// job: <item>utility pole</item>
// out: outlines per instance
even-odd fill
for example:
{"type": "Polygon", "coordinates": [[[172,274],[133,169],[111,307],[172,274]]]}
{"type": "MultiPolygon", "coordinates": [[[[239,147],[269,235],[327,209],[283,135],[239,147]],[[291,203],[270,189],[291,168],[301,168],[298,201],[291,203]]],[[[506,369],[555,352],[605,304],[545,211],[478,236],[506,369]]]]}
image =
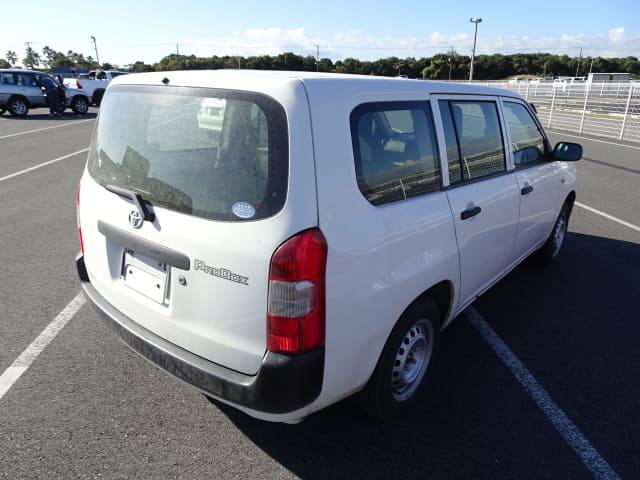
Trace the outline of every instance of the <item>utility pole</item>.
{"type": "Polygon", "coordinates": [[[470,83],[473,79],[474,63],[476,44],[477,36],[478,22],[479,23],[483,22],[481,18],[476,19],[470,18],[470,22],[475,24],[474,39],[472,54],[471,59],[470,74],[469,81],[470,83]]]}
{"type": "Polygon", "coordinates": [[[576,75],[574,76],[578,77],[578,74],[582,57],[582,47],[580,47],[580,52],[577,66],[576,71],[576,75]]]}
{"type": "Polygon", "coordinates": [[[94,44],[95,51],[96,55],[96,62],[98,65],[99,68],[100,66],[100,64],[98,55],[98,51],[97,47],[96,38],[93,36],[89,37],[91,38],[94,44]]]}
{"type": "Polygon", "coordinates": [[[451,52],[449,58],[449,78],[448,76],[449,82],[451,81],[452,71],[452,65],[454,53],[454,48],[455,47],[451,46],[451,52]]]}
{"type": "Polygon", "coordinates": [[[317,72],[319,72],[319,60],[320,62],[319,53],[319,46],[320,45],[316,44],[316,60],[317,72]]]}

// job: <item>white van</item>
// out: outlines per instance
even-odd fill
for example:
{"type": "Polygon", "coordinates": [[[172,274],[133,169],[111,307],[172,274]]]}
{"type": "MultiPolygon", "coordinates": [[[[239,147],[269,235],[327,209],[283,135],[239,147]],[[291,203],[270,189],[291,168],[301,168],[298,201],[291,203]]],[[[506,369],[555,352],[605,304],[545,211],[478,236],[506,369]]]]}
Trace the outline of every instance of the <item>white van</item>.
{"type": "Polygon", "coordinates": [[[238,71],[164,72],[120,76],[111,83],[103,100],[85,172],[78,188],[78,217],[81,249],[76,263],[85,294],[117,335],[138,353],[208,396],[263,420],[293,422],[354,393],[368,411],[381,418],[392,418],[417,402],[438,344],[439,332],[470,303],[534,251],[547,264],[559,255],[575,196],[575,164],[583,150],[578,144],[560,143],[553,149],[529,104],[512,91],[457,84],[333,74],[238,71]]]}

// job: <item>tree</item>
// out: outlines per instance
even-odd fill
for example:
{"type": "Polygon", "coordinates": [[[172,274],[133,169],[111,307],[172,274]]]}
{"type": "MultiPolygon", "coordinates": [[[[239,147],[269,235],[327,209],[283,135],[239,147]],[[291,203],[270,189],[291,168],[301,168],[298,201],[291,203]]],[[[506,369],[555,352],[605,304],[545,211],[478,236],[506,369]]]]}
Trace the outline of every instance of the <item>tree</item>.
{"type": "Polygon", "coordinates": [[[130,66],[128,70],[133,73],[147,72],[154,71],[154,67],[141,61],[136,61],[135,63],[130,66]]]}
{"type": "Polygon", "coordinates": [[[14,66],[17,62],[18,58],[15,52],[10,50],[6,52],[6,58],[8,62],[11,66],[14,66]]]}
{"type": "Polygon", "coordinates": [[[11,68],[11,64],[5,60],[4,59],[0,59],[0,68],[11,68]]]}
{"type": "Polygon", "coordinates": [[[442,54],[438,54],[432,58],[429,64],[422,69],[421,74],[422,78],[433,79],[431,80],[440,79],[448,79],[449,69],[449,59],[446,55],[442,54]]]}
{"type": "Polygon", "coordinates": [[[29,69],[33,69],[39,66],[40,62],[40,55],[28,45],[25,51],[25,57],[22,61],[25,67],[29,69]]]}

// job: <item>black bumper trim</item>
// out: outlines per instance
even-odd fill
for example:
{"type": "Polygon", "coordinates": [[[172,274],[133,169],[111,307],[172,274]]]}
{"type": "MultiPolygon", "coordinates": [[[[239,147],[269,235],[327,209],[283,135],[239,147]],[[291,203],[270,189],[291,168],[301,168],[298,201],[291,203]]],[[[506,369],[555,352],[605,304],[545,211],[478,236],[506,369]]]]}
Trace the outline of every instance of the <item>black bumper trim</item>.
{"type": "Polygon", "coordinates": [[[305,353],[291,356],[270,352],[265,353],[260,369],[256,375],[246,375],[209,361],[169,342],[134,322],[106,301],[89,282],[82,253],[75,260],[86,297],[108,326],[125,344],[154,364],[198,389],[211,395],[250,409],[266,413],[278,414],[290,412],[300,409],[314,401],[320,393],[324,371],[324,348],[318,348],[305,353]]]}
{"type": "Polygon", "coordinates": [[[100,220],[98,222],[98,230],[107,238],[112,241],[129,249],[170,265],[183,270],[190,270],[190,259],[186,255],[132,234],[100,220]]]}

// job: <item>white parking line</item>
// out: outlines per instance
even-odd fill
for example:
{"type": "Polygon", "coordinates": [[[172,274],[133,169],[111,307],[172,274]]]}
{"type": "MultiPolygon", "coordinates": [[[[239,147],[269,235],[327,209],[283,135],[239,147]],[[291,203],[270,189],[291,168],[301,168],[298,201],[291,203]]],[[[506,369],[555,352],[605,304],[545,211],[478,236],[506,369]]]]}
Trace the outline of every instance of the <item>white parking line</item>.
{"type": "Polygon", "coordinates": [[[44,349],[57,335],[60,331],[75,314],[84,304],[86,300],[82,292],[79,292],[76,296],[60,313],[42,332],[0,376],[0,399],[1,399],[33,362],[44,349]]]}
{"type": "Polygon", "coordinates": [[[475,308],[471,306],[465,310],[465,314],[470,322],[494,351],[549,419],[555,428],[588,469],[592,472],[594,478],[604,480],[619,480],[620,478],[604,459],[582,434],[569,418],[553,401],[548,393],[515,355],[486,322],[475,308]]]}
{"type": "Polygon", "coordinates": [[[4,177],[0,177],[0,182],[4,181],[29,172],[52,164],[66,159],[79,154],[87,152],[90,148],[86,148],[63,156],[23,170],[6,176],[4,177]]]}
{"type": "Polygon", "coordinates": [[[640,232],[640,227],[625,221],[613,216],[606,213],[593,208],[587,205],[575,201],[575,205],[587,210],[593,213],[595,213],[608,219],[618,223],[629,228],[640,232]]]}
{"type": "Polygon", "coordinates": [[[71,125],[76,125],[80,123],[84,123],[87,122],[96,120],[94,119],[88,119],[86,120],[80,120],[68,123],[55,125],[55,126],[46,127],[34,130],[23,132],[16,133],[2,136],[0,136],[0,140],[27,134],[58,128],[71,125]]]}

